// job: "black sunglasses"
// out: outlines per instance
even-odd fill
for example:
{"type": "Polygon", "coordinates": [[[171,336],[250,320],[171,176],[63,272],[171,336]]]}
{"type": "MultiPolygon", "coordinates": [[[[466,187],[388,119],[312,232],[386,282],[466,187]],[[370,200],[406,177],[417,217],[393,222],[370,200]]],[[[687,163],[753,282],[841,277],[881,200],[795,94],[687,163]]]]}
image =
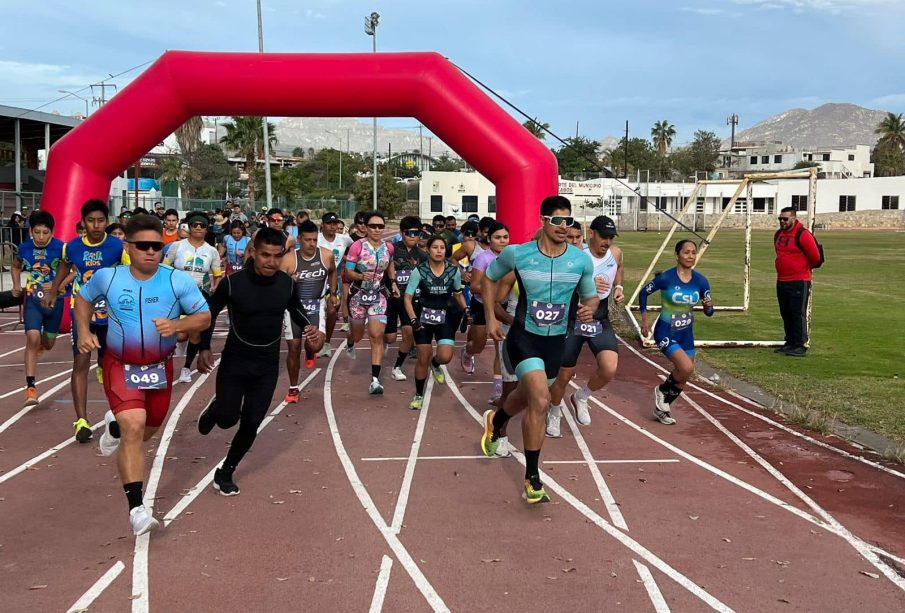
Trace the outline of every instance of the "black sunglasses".
{"type": "Polygon", "coordinates": [[[462,234],[464,238],[473,238],[477,236],[477,233],[469,231],[470,232],[463,232],[462,234]]]}
{"type": "Polygon", "coordinates": [[[370,224],[366,224],[369,229],[380,230],[386,229],[385,228],[385,224],[375,223],[368,223],[370,224]]]}
{"type": "Polygon", "coordinates": [[[202,222],[192,222],[190,225],[191,228],[207,228],[209,224],[202,222]]]}
{"type": "Polygon", "coordinates": [[[135,246],[135,248],[141,251],[151,251],[158,252],[162,251],[164,245],[162,241],[135,241],[127,240],[126,242],[135,246]]]}
{"type": "Polygon", "coordinates": [[[410,229],[402,232],[403,235],[407,237],[412,238],[419,237],[422,233],[420,230],[416,229],[410,229]]]}
{"type": "Polygon", "coordinates": [[[785,217],[779,216],[778,219],[780,221],[789,221],[793,218],[789,217],[785,217]]]}

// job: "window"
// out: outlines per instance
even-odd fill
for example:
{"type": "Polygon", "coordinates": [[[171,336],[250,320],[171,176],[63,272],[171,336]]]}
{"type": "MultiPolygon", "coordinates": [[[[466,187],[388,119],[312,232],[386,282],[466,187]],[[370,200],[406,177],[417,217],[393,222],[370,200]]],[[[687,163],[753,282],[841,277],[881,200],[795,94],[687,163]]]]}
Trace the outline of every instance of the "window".
{"type": "Polygon", "coordinates": [[[733,213],[736,214],[740,214],[745,213],[745,210],[747,202],[745,198],[738,198],[734,204],[733,213]]]}
{"type": "Polygon", "coordinates": [[[806,211],[808,207],[808,195],[792,195],[790,205],[797,211],[806,211]]]}
{"type": "Polygon", "coordinates": [[[696,203],[695,212],[698,213],[704,213],[705,198],[700,196],[696,198],[696,203]]]}
{"type": "Polygon", "coordinates": [[[752,211],[755,213],[766,213],[766,198],[753,198],[753,207],[752,211]]]}
{"type": "Polygon", "coordinates": [[[648,209],[648,201],[646,197],[642,196],[639,193],[639,210],[642,211],[647,211],[648,209]]]}
{"type": "Polygon", "coordinates": [[[462,203],[462,213],[478,213],[478,200],[477,196],[463,195],[461,199],[462,203]]]}
{"type": "Polygon", "coordinates": [[[488,213],[496,213],[496,199],[495,195],[490,195],[492,196],[488,196],[488,213]]]}
{"type": "Polygon", "coordinates": [[[829,153],[825,153],[823,154],[822,155],[822,160],[825,161],[830,161],[830,155],[829,153]]]}
{"type": "Polygon", "coordinates": [[[881,208],[884,210],[899,210],[899,196],[882,196],[882,204],[881,208]]]}
{"type": "Polygon", "coordinates": [[[430,212],[435,213],[443,213],[443,200],[442,195],[431,195],[430,206],[430,212]]]}
{"type": "Polygon", "coordinates": [[[758,156],[755,155],[750,157],[750,164],[755,165],[758,163],[758,156]]]}
{"type": "Polygon", "coordinates": [[[769,164],[770,162],[770,156],[768,155],[763,155],[765,156],[761,156],[761,163],[764,164],[769,164]]]}
{"type": "Polygon", "coordinates": [[[774,164],[781,164],[782,162],[782,155],[774,155],[773,162],[774,160],[774,164]]]}
{"type": "Polygon", "coordinates": [[[855,161],[855,155],[853,154],[849,154],[848,157],[848,161],[855,161]]]}
{"type": "Polygon", "coordinates": [[[856,197],[853,195],[839,195],[839,212],[844,212],[855,211],[856,205],[856,197]]]}

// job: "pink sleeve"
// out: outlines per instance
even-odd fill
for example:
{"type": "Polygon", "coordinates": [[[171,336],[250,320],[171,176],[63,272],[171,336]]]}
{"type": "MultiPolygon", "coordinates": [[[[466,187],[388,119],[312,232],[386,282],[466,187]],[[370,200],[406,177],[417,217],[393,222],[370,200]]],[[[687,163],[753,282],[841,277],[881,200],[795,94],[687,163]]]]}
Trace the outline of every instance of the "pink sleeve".
{"type": "Polygon", "coordinates": [[[362,247],[361,239],[352,243],[347,252],[345,256],[346,261],[352,263],[357,263],[360,259],[362,247]]]}
{"type": "Polygon", "coordinates": [[[394,243],[390,242],[387,242],[387,248],[388,254],[390,261],[392,261],[394,257],[394,252],[395,250],[394,243]]]}

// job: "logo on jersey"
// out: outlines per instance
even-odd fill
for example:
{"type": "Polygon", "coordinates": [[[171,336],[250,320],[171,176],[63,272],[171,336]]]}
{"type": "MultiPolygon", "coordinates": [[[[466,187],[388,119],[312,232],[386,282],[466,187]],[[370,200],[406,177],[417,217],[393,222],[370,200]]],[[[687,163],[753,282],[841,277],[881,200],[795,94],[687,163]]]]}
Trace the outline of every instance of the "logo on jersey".
{"type": "Polygon", "coordinates": [[[118,304],[120,309],[124,311],[130,311],[134,310],[135,301],[133,297],[128,295],[121,295],[118,300],[118,304]]]}
{"type": "MultiPolygon", "coordinates": [[[[698,291],[696,291],[689,293],[685,293],[681,291],[675,291],[671,297],[672,302],[676,304],[684,304],[695,305],[700,299],[700,295],[698,291]]],[[[678,290],[681,288],[675,288],[678,290]]]]}
{"type": "Polygon", "coordinates": [[[315,270],[297,271],[291,276],[295,282],[300,282],[313,280],[317,280],[326,276],[326,270],[322,268],[315,270]]]}

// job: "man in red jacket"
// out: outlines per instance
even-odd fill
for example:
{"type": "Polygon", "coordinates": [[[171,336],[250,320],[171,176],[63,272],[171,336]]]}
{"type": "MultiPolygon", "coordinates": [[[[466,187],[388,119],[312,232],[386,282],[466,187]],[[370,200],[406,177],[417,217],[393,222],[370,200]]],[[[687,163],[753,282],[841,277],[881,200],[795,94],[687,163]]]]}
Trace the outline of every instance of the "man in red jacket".
{"type": "Polygon", "coordinates": [[[797,220],[795,209],[791,207],[781,209],[779,217],[780,229],[774,234],[774,243],[776,254],[775,264],[777,273],[777,296],[785,333],[784,345],[775,351],[789,356],[798,357],[806,356],[807,329],[806,316],[810,295],[812,276],[811,269],[820,264],[820,253],[814,236],[797,220]]]}

